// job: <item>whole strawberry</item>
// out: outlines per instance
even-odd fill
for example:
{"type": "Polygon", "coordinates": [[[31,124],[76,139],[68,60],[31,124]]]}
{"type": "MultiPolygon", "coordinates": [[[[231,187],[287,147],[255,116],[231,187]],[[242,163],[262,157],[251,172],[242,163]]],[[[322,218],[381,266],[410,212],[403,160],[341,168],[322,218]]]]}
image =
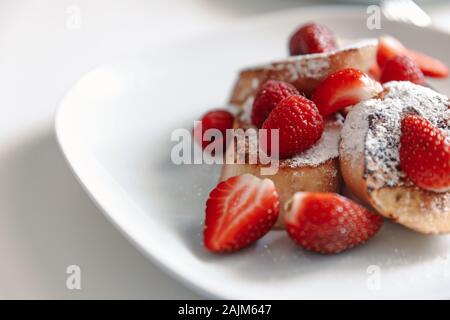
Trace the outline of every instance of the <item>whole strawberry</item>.
{"type": "Polygon", "coordinates": [[[216,253],[236,251],[253,243],[263,236],[270,230],[277,220],[279,212],[279,197],[271,180],[258,178],[250,174],[244,174],[244,175],[232,177],[227,180],[220,182],[211,192],[206,204],[206,215],[204,231],[204,245],[208,250],[216,253]]]}
{"type": "Polygon", "coordinates": [[[269,80],[263,84],[256,94],[253,104],[251,116],[252,123],[259,128],[260,128],[270,113],[277,105],[280,101],[289,96],[294,95],[299,95],[298,90],[292,85],[288,83],[281,81],[273,80],[269,80]]]}
{"type": "Polygon", "coordinates": [[[209,129],[216,129],[220,131],[222,135],[221,139],[225,147],[225,142],[226,130],[233,127],[234,116],[229,112],[225,110],[218,109],[210,111],[203,115],[200,123],[194,129],[194,135],[198,143],[204,148],[212,142],[205,138],[204,133],[209,129]]]}
{"type": "Polygon", "coordinates": [[[409,81],[413,83],[421,85],[425,83],[425,77],[423,73],[416,62],[410,58],[404,55],[400,55],[390,59],[386,62],[380,78],[381,82],[384,83],[391,81],[409,81]]]}
{"type": "Polygon", "coordinates": [[[364,242],[373,237],[382,225],[383,221],[381,217],[372,213],[363,207],[352,201],[337,194],[331,193],[307,192],[297,192],[288,203],[288,209],[285,218],[286,229],[288,234],[297,244],[306,249],[312,251],[325,254],[337,253],[351,248],[364,242]]]}
{"type": "Polygon", "coordinates": [[[289,49],[290,55],[296,55],[318,53],[326,52],[334,50],[338,48],[335,38],[331,30],[325,26],[314,23],[310,23],[301,27],[292,34],[289,41],[289,49]]]}
{"type": "Polygon", "coordinates": [[[324,128],[324,122],[317,108],[313,102],[302,96],[295,95],[283,99],[269,115],[263,124],[262,129],[268,129],[268,134],[267,149],[273,157],[271,147],[272,143],[278,143],[279,159],[287,158],[296,154],[303,152],[314,144],[321,138],[324,128]],[[279,129],[279,141],[272,142],[270,131],[273,129],[279,129]]]}
{"type": "Polygon", "coordinates": [[[400,153],[400,164],[401,168],[406,174],[408,178],[421,188],[436,192],[446,192],[450,191],[450,138],[445,135],[442,131],[427,120],[419,116],[410,114],[406,116],[402,121],[401,126],[400,153]]]}

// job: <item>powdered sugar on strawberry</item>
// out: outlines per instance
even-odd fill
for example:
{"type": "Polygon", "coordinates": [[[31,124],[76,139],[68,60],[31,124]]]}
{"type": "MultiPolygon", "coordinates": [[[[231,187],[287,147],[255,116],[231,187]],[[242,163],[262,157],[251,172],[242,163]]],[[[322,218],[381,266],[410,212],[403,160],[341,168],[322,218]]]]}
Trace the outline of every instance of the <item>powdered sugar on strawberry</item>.
{"type": "Polygon", "coordinates": [[[432,124],[441,129],[450,136],[450,102],[448,98],[428,88],[407,82],[390,82],[384,85],[385,90],[382,94],[382,98],[371,99],[358,104],[348,113],[342,132],[343,142],[341,147],[345,155],[351,157],[356,154],[364,154],[365,160],[365,174],[367,178],[368,185],[374,188],[380,188],[384,186],[397,186],[406,184],[405,174],[400,169],[399,151],[401,127],[401,120],[406,113],[415,113],[429,120],[432,124]]]}

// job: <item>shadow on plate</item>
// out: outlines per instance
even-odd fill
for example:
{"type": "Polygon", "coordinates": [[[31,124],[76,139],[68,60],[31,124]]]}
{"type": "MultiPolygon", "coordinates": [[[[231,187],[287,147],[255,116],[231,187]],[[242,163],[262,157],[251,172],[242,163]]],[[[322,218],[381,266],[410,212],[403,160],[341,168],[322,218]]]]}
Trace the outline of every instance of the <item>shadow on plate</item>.
{"type": "Polygon", "coordinates": [[[168,298],[177,296],[181,298],[195,298],[196,296],[166,275],[144,257],[107,221],[103,215],[91,201],[72,174],[62,155],[51,127],[38,132],[3,152],[0,156],[0,219],[0,251],[2,255],[0,266],[0,297],[17,299],[80,298],[168,298]],[[66,285],[66,267],[73,264],[79,265],[82,272],[82,290],[67,290],[66,285]]]}

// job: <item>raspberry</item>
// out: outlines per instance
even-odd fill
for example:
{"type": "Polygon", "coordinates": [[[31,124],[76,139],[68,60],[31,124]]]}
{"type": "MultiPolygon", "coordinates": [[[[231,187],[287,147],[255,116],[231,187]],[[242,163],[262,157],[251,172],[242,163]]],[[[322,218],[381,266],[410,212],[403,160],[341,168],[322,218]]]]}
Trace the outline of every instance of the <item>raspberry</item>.
{"type": "Polygon", "coordinates": [[[254,125],[260,128],[270,113],[277,105],[280,101],[289,96],[299,94],[298,90],[290,84],[282,81],[270,80],[265,82],[256,94],[252,109],[251,120],[254,125]]]}

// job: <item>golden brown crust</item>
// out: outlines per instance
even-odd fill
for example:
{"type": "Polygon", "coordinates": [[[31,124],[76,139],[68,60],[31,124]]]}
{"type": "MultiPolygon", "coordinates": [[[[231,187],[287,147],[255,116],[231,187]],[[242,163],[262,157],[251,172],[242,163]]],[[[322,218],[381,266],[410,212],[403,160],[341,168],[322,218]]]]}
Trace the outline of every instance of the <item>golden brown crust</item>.
{"type": "Polygon", "coordinates": [[[450,193],[436,193],[424,190],[414,186],[384,187],[372,190],[368,185],[364,176],[365,168],[365,162],[363,153],[357,154],[346,154],[343,149],[341,142],[340,153],[340,168],[343,179],[346,185],[351,192],[355,194],[358,198],[374,208],[378,213],[399,223],[415,231],[426,234],[444,234],[450,232],[450,193]]]}
{"type": "Polygon", "coordinates": [[[292,83],[299,91],[309,95],[315,88],[321,80],[330,74],[347,67],[356,68],[366,72],[376,61],[376,55],[377,45],[376,41],[371,41],[363,45],[340,50],[329,54],[298,56],[259,67],[249,68],[241,71],[238,79],[232,92],[230,103],[237,106],[241,106],[246,102],[248,98],[253,97],[260,84],[272,79],[284,81],[292,83]]]}

